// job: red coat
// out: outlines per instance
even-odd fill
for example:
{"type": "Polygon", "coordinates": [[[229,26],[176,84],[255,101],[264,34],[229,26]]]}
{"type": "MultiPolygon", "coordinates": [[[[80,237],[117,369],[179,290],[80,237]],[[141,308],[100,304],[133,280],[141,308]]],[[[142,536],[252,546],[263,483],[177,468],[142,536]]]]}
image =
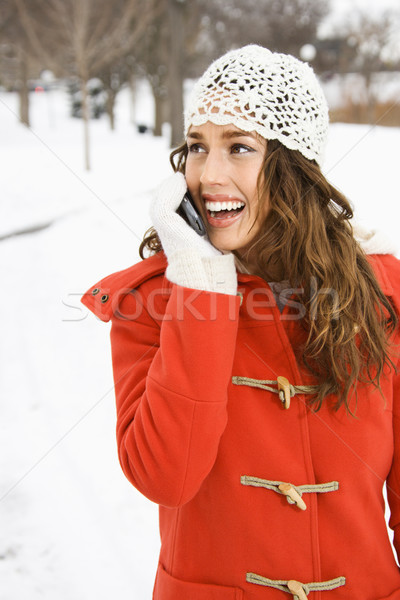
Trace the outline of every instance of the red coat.
{"type": "MultiPolygon", "coordinates": [[[[255,276],[239,274],[239,289],[243,298],[187,289],[171,284],[164,276],[166,261],[162,253],[106,278],[85,294],[82,302],[104,321],[112,320],[111,337],[117,406],[117,437],[121,466],[132,484],[160,507],[161,552],[153,599],[157,600],[283,600],[297,597],[292,580],[300,582],[311,600],[400,600],[400,573],[390,545],[384,515],[383,484],[387,480],[394,544],[399,555],[400,543],[400,376],[388,371],[382,381],[383,396],[371,386],[359,385],[356,418],[349,416],[342,406],[337,413],[325,406],[316,414],[307,407],[307,396],[300,393],[291,398],[290,408],[285,409],[277,392],[243,385],[233,376],[275,381],[282,375],[294,386],[313,383],[296,360],[293,349],[303,337],[298,307],[292,300],[280,314],[267,283],[255,276]],[[303,510],[285,495],[281,483],[292,483],[288,493],[299,492],[307,508],[303,510]]],[[[371,257],[384,293],[400,305],[400,262],[390,255],[371,257]]]]}

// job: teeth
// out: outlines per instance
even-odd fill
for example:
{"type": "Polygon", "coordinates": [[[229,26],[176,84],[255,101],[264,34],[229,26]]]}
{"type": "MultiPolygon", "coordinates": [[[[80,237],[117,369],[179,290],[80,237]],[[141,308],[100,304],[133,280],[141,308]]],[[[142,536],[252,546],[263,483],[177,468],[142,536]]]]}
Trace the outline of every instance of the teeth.
{"type": "Polygon", "coordinates": [[[206,201],[205,203],[206,209],[213,212],[217,212],[223,210],[235,210],[241,207],[245,206],[245,203],[240,201],[234,202],[216,202],[206,201]]]}

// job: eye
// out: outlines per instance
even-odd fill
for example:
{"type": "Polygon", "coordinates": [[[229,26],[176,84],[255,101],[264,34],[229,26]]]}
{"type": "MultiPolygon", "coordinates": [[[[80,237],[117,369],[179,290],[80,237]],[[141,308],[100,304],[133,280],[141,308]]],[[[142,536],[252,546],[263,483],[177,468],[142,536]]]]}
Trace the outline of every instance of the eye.
{"type": "Polygon", "coordinates": [[[198,153],[203,152],[205,151],[203,147],[198,143],[194,143],[189,145],[188,146],[188,152],[191,153],[198,153]]]}
{"type": "Polygon", "coordinates": [[[231,153],[234,154],[241,154],[250,152],[254,152],[254,150],[250,147],[246,145],[237,143],[235,144],[233,144],[231,148],[231,153]]]}

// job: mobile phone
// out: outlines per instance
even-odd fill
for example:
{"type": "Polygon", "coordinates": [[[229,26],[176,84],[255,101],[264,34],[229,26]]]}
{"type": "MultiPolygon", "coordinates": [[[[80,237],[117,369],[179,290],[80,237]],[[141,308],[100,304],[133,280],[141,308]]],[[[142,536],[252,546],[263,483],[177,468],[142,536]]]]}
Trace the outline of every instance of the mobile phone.
{"type": "Polygon", "coordinates": [[[177,211],[178,214],[183,217],[194,230],[201,236],[206,235],[206,229],[203,221],[188,191],[184,197],[177,211]]]}

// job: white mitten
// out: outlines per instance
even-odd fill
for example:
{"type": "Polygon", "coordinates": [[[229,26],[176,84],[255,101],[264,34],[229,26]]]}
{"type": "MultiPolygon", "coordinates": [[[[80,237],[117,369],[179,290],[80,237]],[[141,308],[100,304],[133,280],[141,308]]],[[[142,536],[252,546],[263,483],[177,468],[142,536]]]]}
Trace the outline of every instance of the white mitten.
{"type": "Polygon", "coordinates": [[[183,173],[175,173],[160,185],[156,192],[155,197],[151,205],[151,216],[153,224],[159,236],[168,261],[166,276],[173,283],[189,288],[235,295],[237,290],[237,278],[233,254],[223,254],[212,245],[207,238],[198,235],[176,211],[180,204],[187,189],[186,181],[183,173]]]}

